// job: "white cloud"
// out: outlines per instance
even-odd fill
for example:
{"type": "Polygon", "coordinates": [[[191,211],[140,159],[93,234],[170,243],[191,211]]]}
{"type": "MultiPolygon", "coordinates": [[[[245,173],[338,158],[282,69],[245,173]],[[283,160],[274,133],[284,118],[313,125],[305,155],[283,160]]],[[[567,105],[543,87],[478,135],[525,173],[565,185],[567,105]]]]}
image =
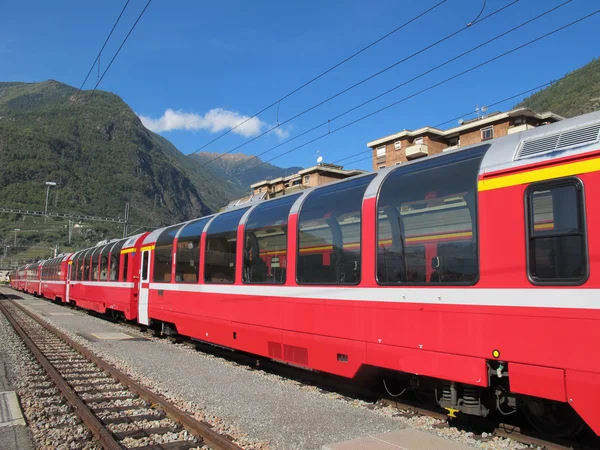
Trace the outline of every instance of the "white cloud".
{"type": "MultiPolygon", "coordinates": [[[[153,131],[158,133],[166,131],[181,130],[205,130],[215,133],[224,130],[233,128],[245,121],[246,122],[234,129],[233,133],[239,134],[245,137],[252,137],[271,127],[271,126],[256,117],[250,118],[233,111],[217,108],[208,111],[204,116],[193,113],[187,113],[180,110],[176,111],[170,108],[165,111],[162,117],[155,119],[142,115],[138,115],[144,126],[153,131]]],[[[279,127],[272,132],[278,137],[283,139],[289,135],[289,131],[283,129],[279,127]]]]}

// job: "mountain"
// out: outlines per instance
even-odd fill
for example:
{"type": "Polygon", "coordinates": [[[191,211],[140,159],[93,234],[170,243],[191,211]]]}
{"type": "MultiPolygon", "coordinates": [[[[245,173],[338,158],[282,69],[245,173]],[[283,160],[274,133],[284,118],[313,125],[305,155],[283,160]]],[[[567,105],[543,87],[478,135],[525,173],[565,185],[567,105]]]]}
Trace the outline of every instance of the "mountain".
{"type": "Polygon", "coordinates": [[[249,192],[251,185],[259,181],[266,179],[273,179],[278,177],[291,175],[303,169],[303,167],[294,166],[294,167],[283,168],[267,163],[263,163],[261,159],[255,156],[251,156],[240,153],[228,154],[222,155],[218,153],[205,152],[201,152],[187,156],[191,159],[200,167],[208,170],[215,176],[221,179],[226,179],[234,186],[245,193],[249,192]],[[263,164],[255,169],[249,170],[247,169],[256,166],[262,163],[263,164]]]}
{"type": "Polygon", "coordinates": [[[586,65],[570,73],[550,86],[528,97],[515,107],[525,106],[539,112],[551,111],[567,118],[591,112],[600,109],[600,59],[596,58],[586,65]]]}
{"type": "Polygon", "coordinates": [[[44,210],[46,189],[45,181],[54,181],[58,185],[50,189],[57,207],[51,202],[52,210],[114,217],[123,215],[126,201],[130,203],[130,221],[148,226],[175,223],[215,211],[240,194],[239,189],[226,185],[210,171],[193,164],[167,140],[145,128],[137,116],[123,100],[112,93],[97,91],[92,95],[84,91],[76,98],[77,89],[52,80],[39,83],[0,82],[0,206],[44,210]]]}

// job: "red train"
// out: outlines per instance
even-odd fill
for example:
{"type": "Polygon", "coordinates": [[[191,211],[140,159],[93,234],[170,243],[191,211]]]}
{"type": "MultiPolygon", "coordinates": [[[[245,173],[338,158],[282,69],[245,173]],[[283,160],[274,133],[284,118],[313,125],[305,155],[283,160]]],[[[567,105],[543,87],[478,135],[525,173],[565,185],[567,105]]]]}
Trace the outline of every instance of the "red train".
{"type": "Polygon", "coordinates": [[[581,419],[600,436],[600,365],[595,345],[600,339],[600,211],[592,202],[600,197],[600,113],[593,113],[283,197],[254,204],[98,246],[17,270],[10,280],[15,288],[155,327],[168,334],[178,333],[203,341],[342,376],[355,377],[362,368],[380,368],[387,377],[396,376],[421,395],[429,395],[447,411],[479,415],[523,411],[537,428],[567,435],[581,428],[581,419]]]}

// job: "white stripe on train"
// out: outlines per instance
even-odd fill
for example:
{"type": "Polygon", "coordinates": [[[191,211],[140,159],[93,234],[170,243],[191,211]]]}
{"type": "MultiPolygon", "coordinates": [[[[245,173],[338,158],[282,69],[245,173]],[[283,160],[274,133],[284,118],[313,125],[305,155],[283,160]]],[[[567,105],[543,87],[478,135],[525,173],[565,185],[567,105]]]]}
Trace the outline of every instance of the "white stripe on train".
{"type": "Polygon", "coordinates": [[[440,288],[424,287],[406,288],[393,286],[389,287],[363,288],[351,286],[346,287],[306,286],[225,285],[150,283],[150,289],[156,290],[236,295],[304,298],[302,299],[321,299],[353,301],[432,304],[441,305],[528,307],[587,309],[600,309],[600,289],[568,288],[493,289],[471,287],[467,288],[440,288]]]}

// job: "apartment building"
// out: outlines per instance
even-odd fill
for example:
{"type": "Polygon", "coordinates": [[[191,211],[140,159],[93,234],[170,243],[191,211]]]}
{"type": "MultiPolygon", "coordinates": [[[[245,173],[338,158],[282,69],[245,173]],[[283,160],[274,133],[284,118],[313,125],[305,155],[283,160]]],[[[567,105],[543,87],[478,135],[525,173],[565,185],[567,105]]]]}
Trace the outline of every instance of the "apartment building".
{"type": "Polygon", "coordinates": [[[427,126],[416,130],[405,130],[367,143],[368,147],[372,149],[373,170],[400,164],[409,160],[437,154],[452,149],[477,143],[562,120],[564,118],[551,112],[538,113],[528,108],[519,108],[504,112],[497,112],[489,114],[467,121],[459,121],[459,126],[445,130],[427,126]]]}

